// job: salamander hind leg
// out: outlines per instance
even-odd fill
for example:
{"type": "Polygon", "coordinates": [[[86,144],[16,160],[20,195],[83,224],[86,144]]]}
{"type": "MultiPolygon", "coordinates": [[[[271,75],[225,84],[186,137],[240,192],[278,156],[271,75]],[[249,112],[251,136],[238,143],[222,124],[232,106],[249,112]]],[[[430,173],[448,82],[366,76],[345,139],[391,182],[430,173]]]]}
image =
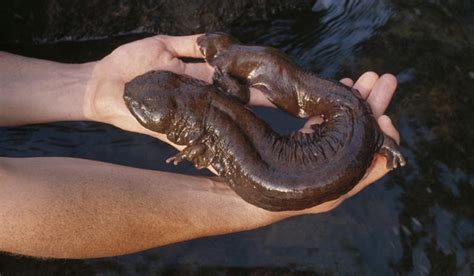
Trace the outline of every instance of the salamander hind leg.
{"type": "Polygon", "coordinates": [[[405,159],[401,153],[398,145],[395,141],[395,140],[388,136],[384,134],[384,141],[380,149],[379,148],[379,153],[385,157],[386,157],[387,161],[386,167],[391,170],[400,167],[405,166],[406,162],[405,159]]]}
{"type": "Polygon", "coordinates": [[[226,95],[236,99],[240,102],[244,104],[248,103],[250,99],[250,91],[248,87],[242,84],[237,80],[221,70],[220,68],[216,67],[213,77],[213,82],[216,87],[222,92],[226,95]]]}
{"type": "Polygon", "coordinates": [[[173,162],[174,165],[176,165],[182,161],[187,160],[193,162],[197,169],[201,169],[209,166],[213,160],[215,154],[204,144],[199,143],[199,144],[192,145],[188,146],[174,156],[167,159],[166,162],[168,163],[173,162]]]}

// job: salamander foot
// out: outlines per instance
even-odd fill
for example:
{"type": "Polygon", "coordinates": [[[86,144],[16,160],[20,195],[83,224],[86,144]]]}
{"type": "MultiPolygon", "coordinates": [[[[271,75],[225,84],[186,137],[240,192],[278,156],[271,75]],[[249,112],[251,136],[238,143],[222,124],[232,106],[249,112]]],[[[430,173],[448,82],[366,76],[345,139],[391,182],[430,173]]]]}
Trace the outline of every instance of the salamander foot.
{"type": "Polygon", "coordinates": [[[395,141],[390,137],[384,134],[384,141],[380,149],[379,148],[379,153],[386,157],[387,161],[386,167],[391,170],[396,168],[405,166],[406,165],[406,161],[399,149],[399,147],[395,141]]]}
{"type": "Polygon", "coordinates": [[[175,166],[182,161],[187,160],[193,162],[197,169],[201,169],[209,166],[214,158],[214,155],[212,151],[208,149],[206,145],[202,144],[197,144],[188,146],[174,156],[167,159],[165,163],[171,163],[172,161],[175,166]]]}

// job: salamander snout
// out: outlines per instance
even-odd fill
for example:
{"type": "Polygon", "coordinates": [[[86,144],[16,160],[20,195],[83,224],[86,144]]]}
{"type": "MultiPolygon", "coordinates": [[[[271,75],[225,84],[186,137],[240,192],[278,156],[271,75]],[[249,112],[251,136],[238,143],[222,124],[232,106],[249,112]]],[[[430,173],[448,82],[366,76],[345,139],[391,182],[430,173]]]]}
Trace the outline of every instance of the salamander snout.
{"type": "Polygon", "coordinates": [[[226,49],[230,46],[234,44],[240,44],[236,39],[226,34],[216,32],[218,33],[208,33],[201,36],[197,39],[197,43],[201,52],[203,56],[208,62],[214,58],[221,50],[226,49]]]}

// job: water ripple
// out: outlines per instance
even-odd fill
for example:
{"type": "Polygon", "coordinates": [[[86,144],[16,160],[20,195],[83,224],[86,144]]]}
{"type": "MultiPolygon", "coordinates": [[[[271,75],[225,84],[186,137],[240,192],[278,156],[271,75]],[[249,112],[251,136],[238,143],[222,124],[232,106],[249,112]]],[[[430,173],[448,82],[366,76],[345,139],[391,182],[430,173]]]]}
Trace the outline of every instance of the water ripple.
{"type": "MultiPolygon", "coordinates": [[[[261,23],[258,27],[263,29],[250,39],[250,43],[273,46],[282,50],[291,56],[302,66],[308,70],[315,71],[324,76],[334,77],[343,63],[352,60],[361,43],[371,38],[380,27],[384,25],[393,13],[391,6],[384,1],[363,1],[345,0],[341,5],[341,1],[317,1],[312,12],[299,14],[298,16],[290,15],[286,18],[275,20],[268,25],[261,23]]],[[[245,31],[238,29],[235,34],[245,33],[245,31]]]]}

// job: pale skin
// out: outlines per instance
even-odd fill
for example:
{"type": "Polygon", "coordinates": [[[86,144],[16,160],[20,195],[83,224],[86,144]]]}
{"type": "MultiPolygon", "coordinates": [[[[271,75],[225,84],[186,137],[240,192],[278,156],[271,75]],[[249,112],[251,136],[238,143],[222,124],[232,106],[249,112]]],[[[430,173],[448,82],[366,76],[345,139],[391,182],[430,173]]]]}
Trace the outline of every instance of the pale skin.
{"type": "MultiPolygon", "coordinates": [[[[69,158],[0,158],[0,251],[45,258],[89,258],[122,255],[181,241],[202,237],[255,229],[295,215],[320,213],[330,211],[388,173],[384,157],[376,155],[364,178],[348,193],[339,198],[305,210],[289,212],[269,212],[242,201],[220,178],[198,177],[132,168],[94,161],[69,158]]],[[[136,76],[151,70],[167,70],[210,81],[213,71],[206,63],[184,63],[178,57],[202,57],[195,43],[197,35],[183,37],[157,36],[137,41],[121,46],[100,61],[81,64],[65,64],[22,57],[0,51],[0,126],[13,126],[60,121],[85,120],[107,123],[125,130],[153,136],[179,149],[162,135],[146,130],[133,118],[122,100],[124,84],[136,76]]],[[[341,80],[344,84],[357,88],[370,105],[382,130],[398,142],[399,134],[387,116],[383,115],[395,91],[397,83],[393,75],[387,74],[380,76],[373,72],[366,72],[354,83],[350,78],[341,80]]],[[[271,105],[258,90],[252,90],[250,105],[271,105]]],[[[308,131],[309,125],[318,119],[310,119],[302,131],[308,131]]]]}

